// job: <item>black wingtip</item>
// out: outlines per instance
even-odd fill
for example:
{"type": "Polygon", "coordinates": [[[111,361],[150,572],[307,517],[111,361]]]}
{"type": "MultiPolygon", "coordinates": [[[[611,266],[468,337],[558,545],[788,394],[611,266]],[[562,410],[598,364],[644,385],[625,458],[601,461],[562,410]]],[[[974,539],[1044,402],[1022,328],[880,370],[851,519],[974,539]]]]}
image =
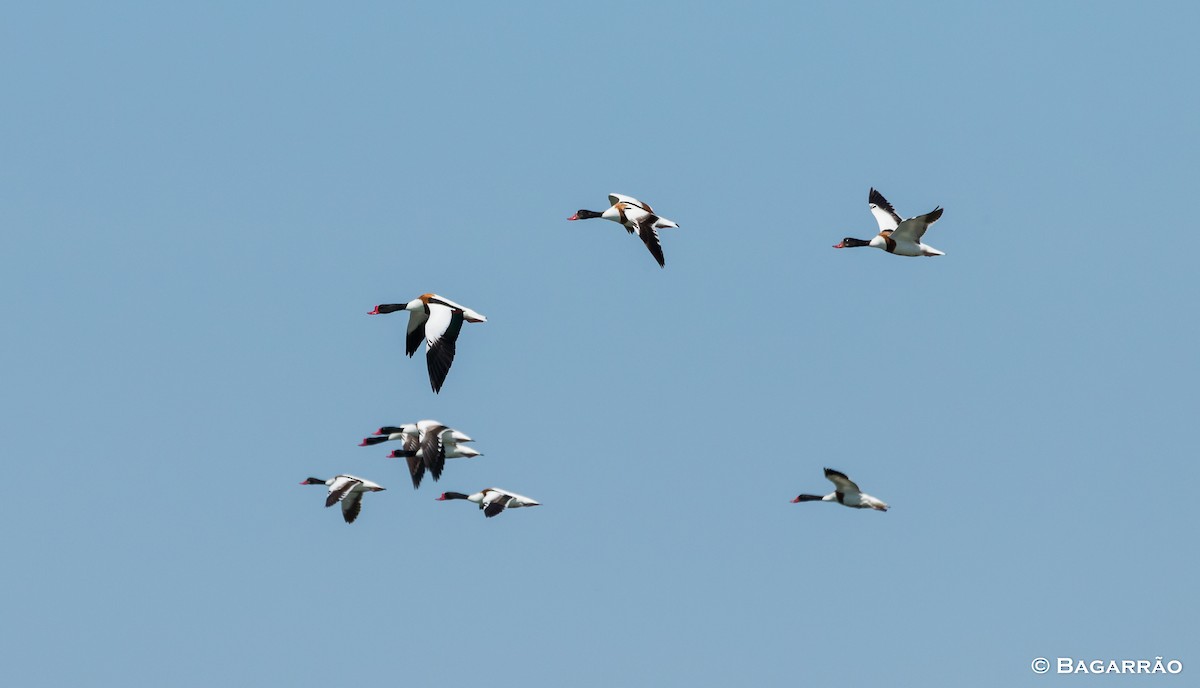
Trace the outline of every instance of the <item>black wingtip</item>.
{"type": "Polygon", "coordinates": [[[842,478],[846,480],[849,480],[848,476],[841,472],[830,468],[824,468],[824,474],[826,477],[835,476],[842,478]]]}
{"type": "Polygon", "coordinates": [[[457,317],[452,321],[452,325],[443,335],[442,339],[434,346],[430,347],[426,353],[427,368],[432,390],[435,394],[439,393],[448,374],[453,364],[456,352],[456,340],[463,322],[461,311],[457,311],[457,317]]]}
{"type": "Polygon", "coordinates": [[[890,214],[895,214],[895,211],[893,207],[882,194],[872,187],[869,193],[869,203],[874,204],[890,214]]]}

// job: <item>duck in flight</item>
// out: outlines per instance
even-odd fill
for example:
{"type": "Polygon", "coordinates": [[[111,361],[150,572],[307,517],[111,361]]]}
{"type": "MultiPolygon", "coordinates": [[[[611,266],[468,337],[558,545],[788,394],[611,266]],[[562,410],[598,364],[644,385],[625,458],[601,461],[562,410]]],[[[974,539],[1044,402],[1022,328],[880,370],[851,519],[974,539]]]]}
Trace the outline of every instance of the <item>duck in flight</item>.
{"type": "Polygon", "coordinates": [[[387,426],[377,429],[376,436],[364,438],[359,446],[370,446],[392,440],[399,440],[403,442],[402,448],[391,452],[387,458],[406,458],[414,488],[418,488],[427,470],[431,473],[435,481],[440,479],[445,460],[452,458],[473,458],[483,454],[464,443],[473,442],[472,438],[435,420],[422,420],[400,426],[387,426]]]}
{"type": "Polygon", "coordinates": [[[859,247],[866,246],[878,248],[897,255],[914,257],[919,256],[941,256],[943,252],[925,244],[921,240],[927,229],[942,216],[944,209],[939,207],[928,213],[905,220],[900,217],[889,202],[875,188],[869,190],[869,208],[876,219],[881,232],[869,241],[847,237],[833,248],[859,247]]]}
{"type": "Polygon", "coordinates": [[[436,499],[437,501],[460,500],[466,500],[477,504],[487,518],[493,517],[500,513],[506,508],[514,508],[539,506],[540,503],[527,497],[498,488],[487,488],[479,492],[469,495],[456,492],[445,492],[436,499]]]}
{"type": "Polygon", "coordinates": [[[859,487],[843,473],[826,467],[823,474],[835,485],[835,492],[823,496],[807,494],[802,494],[793,499],[793,503],[812,501],[822,501],[835,502],[851,508],[869,508],[881,511],[887,511],[889,507],[886,503],[874,497],[860,491],[859,487]]]}
{"type": "Polygon", "coordinates": [[[406,338],[406,353],[411,359],[424,339],[426,344],[427,367],[432,390],[439,393],[454,360],[457,340],[464,321],[473,323],[486,321],[485,317],[469,308],[462,306],[436,294],[426,293],[405,304],[378,304],[370,315],[391,313],[397,311],[408,311],[410,315],[406,338]]]}
{"type": "Polygon", "coordinates": [[[567,219],[571,221],[596,218],[611,220],[624,226],[631,235],[636,233],[661,267],[665,267],[665,259],[657,231],[659,229],[680,227],[675,222],[657,215],[649,205],[633,197],[611,192],[608,196],[611,207],[602,212],[581,209],[567,219]]]}
{"type": "Polygon", "coordinates": [[[329,507],[336,503],[341,502],[343,516],[346,523],[354,523],[360,512],[363,493],[382,491],[386,488],[367,480],[346,474],[342,474],[326,480],[310,477],[300,485],[327,485],[329,489],[325,506],[329,507]]]}

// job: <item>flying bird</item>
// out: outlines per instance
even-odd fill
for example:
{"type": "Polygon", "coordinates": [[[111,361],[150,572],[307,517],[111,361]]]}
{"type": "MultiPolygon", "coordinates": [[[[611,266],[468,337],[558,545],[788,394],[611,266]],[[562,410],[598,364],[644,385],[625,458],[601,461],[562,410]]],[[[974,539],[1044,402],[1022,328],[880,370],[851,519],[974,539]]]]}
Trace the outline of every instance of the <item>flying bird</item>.
{"type": "Polygon", "coordinates": [[[311,477],[299,484],[304,485],[329,485],[325,507],[329,507],[340,501],[342,505],[342,511],[345,522],[349,524],[355,521],[361,510],[361,502],[363,494],[369,491],[374,492],[386,490],[382,486],[367,480],[350,475],[341,474],[327,480],[311,477]]]}
{"type": "Polygon", "coordinates": [[[944,209],[938,207],[929,213],[904,220],[897,214],[890,203],[872,187],[869,192],[869,208],[876,219],[881,232],[869,241],[847,237],[833,248],[842,248],[868,246],[878,248],[897,255],[914,257],[919,256],[941,256],[943,252],[921,242],[923,236],[928,228],[942,216],[944,209]]]}
{"type": "Polygon", "coordinates": [[[667,228],[678,228],[679,224],[657,215],[649,205],[629,196],[613,193],[608,195],[611,207],[602,212],[581,209],[574,215],[567,219],[571,221],[595,218],[607,219],[618,223],[625,227],[630,234],[636,233],[661,267],[665,267],[665,259],[661,246],[657,230],[667,228]]]}
{"type": "Polygon", "coordinates": [[[874,497],[860,491],[859,487],[843,473],[826,467],[823,474],[834,484],[836,489],[833,493],[823,496],[807,494],[802,494],[793,499],[793,503],[809,501],[834,501],[845,506],[855,508],[869,508],[881,511],[887,511],[889,507],[886,503],[874,497]]]}
{"type": "Polygon", "coordinates": [[[392,440],[403,441],[403,447],[390,453],[387,458],[406,458],[414,488],[418,488],[428,468],[435,481],[441,477],[445,459],[454,458],[473,458],[483,454],[464,443],[473,442],[472,438],[435,420],[423,420],[416,423],[382,427],[377,430],[376,436],[364,438],[359,446],[370,446],[392,440]]]}
{"type": "Polygon", "coordinates": [[[411,359],[423,339],[426,343],[426,360],[431,387],[436,394],[440,391],[455,357],[457,339],[464,321],[474,323],[487,321],[483,315],[435,294],[427,293],[405,304],[378,304],[370,315],[390,313],[405,310],[410,314],[406,339],[406,353],[411,359]]]}
{"type": "Polygon", "coordinates": [[[487,488],[479,492],[469,495],[456,492],[445,492],[435,500],[439,501],[458,500],[467,500],[477,504],[487,518],[493,517],[500,513],[506,508],[514,508],[540,506],[540,503],[527,497],[498,488],[487,488]]]}

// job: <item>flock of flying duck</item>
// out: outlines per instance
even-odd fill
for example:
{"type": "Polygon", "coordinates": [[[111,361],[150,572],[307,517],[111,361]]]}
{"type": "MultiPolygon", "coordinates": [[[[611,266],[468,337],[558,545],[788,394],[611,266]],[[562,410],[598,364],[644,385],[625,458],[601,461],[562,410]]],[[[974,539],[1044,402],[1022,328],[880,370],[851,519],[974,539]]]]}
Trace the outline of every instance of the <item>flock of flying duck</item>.
{"type": "MultiPolygon", "coordinates": [[[[408,311],[405,352],[411,359],[424,341],[426,363],[432,391],[439,394],[455,358],[457,340],[464,323],[484,323],[488,319],[474,310],[428,292],[406,303],[377,305],[369,315],[408,311]]],[[[474,441],[468,435],[434,420],[421,420],[414,423],[381,427],[358,446],[371,446],[389,441],[400,441],[402,446],[386,456],[406,459],[414,489],[418,489],[427,471],[435,482],[440,479],[447,458],[474,458],[483,454],[468,445],[474,441]]],[[[847,237],[833,248],[873,247],[901,256],[938,256],[944,253],[921,242],[927,229],[943,215],[943,208],[904,220],[877,190],[869,189],[869,208],[879,225],[879,234],[868,241],[847,237]]],[[[598,218],[616,222],[641,239],[661,268],[666,266],[658,229],[679,228],[678,224],[659,215],[647,204],[629,196],[613,193],[608,196],[611,206],[603,212],[582,209],[567,219],[571,221],[598,218]]],[[[363,494],[386,489],[372,481],[342,473],[328,480],[311,477],[300,484],[328,486],[326,508],[340,502],[345,523],[353,523],[360,513],[363,494]]],[[[888,511],[888,504],[861,491],[856,483],[841,472],[825,467],[824,476],[834,484],[835,491],[826,495],[799,494],[792,502],[818,501],[835,502],[848,507],[888,511]]],[[[477,504],[485,517],[492,518],[506,509],[541,505],[528,497],[492,486],[471,494],[449,491],[441,494],[436,501],[464,500],[477,504]]]]}

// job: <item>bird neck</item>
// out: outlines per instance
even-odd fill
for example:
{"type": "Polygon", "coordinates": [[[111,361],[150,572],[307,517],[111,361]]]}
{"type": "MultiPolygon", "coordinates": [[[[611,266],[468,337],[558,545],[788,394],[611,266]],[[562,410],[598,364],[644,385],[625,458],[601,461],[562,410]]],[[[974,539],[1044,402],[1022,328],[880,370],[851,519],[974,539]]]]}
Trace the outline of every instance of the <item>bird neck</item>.
{"type": "Polygon", "coordinates": [[[407,304],[381,304],[376,306],[375,310],[371,314],[386,314],[407,309],[407,304]]]}

